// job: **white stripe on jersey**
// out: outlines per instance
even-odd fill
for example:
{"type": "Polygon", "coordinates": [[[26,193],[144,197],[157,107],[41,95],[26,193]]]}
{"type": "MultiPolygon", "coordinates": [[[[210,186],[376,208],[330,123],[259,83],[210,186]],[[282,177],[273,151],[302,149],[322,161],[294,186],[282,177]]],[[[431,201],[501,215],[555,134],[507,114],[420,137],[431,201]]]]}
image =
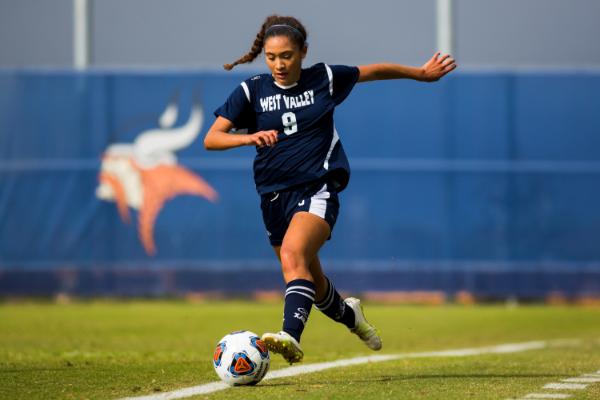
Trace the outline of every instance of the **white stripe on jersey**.
{"type": "Polygon", "coordinates": [[[334,125],[334,129],[332,141],[325,160],[323,165],[326,170],[330,169],[329,168],[329,160],[332,154],[333,150],[335,146],[339,140],[339,136],[334,125]]]}
{"type": "Polygon", "coordinates": [[[324,185],[315,195],[311,197],[311,202],[309,210],[309,213],[313,214],[325,219],[325,215],[327,206],[327,201],[325,200],[330,198],[330,194],[327,190],[327,184],[324,185]]]}
{"type": "Polygon", "coordinates": [[[250,102],[251,102],[250,98],[250,94],[248,86],[246,83],[247,82],[242,82],[241,85],[245,93],[246,97],[249,103],[250,102]]]}
{"type": "Polygon", "coordinates": [[[326,69],[329,81],[329,87],[330,95],[333,96],[333,76],[331,68],[326,64],[324,64],[326,69]]]}

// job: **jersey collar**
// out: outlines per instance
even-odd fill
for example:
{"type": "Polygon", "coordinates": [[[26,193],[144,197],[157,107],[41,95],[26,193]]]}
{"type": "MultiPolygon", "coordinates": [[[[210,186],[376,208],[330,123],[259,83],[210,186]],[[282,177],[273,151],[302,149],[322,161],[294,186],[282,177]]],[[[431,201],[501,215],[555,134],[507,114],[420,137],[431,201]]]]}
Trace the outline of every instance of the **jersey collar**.
{"type": "Polygon", "coordinates": [[[298,85],[298,82],[296,82],[290,85],[285,86],[280,84],[274,79],[273,78],[273,83],[278,87],[285,90],[286,89],[290,89],[298,85]]]}

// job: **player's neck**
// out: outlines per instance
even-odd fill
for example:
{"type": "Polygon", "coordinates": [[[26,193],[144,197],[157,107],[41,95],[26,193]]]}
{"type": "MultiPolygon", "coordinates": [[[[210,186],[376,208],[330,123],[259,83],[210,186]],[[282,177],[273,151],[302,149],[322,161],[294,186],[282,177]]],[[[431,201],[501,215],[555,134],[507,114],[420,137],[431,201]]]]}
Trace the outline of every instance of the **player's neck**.
{"type": "Polygon", "coordinates": [[[278,82],[274,79],[273,81],[276,86],[282,89],[289,89],[294,87],[298,85],[298,81],[297,81],[293,83],[288,85],[284,85],[278,82]]]}
{"type": "Polygon", "coordinates": [[[297,79],[292,79],[291,82],[278,82],[276,78],[273,75],[273,81],[276,86],[282,89],[289,89],[294,87],[297,86],[300,80],[302,74],[302,70],[301,68],[297,75],[297,79]]]}

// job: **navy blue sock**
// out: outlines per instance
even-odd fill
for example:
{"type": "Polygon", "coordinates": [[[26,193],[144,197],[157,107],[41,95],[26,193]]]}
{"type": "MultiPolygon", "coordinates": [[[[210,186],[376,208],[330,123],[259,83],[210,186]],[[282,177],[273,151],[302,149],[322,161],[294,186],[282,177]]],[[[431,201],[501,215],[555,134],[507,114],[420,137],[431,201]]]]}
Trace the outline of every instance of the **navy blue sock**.
{"type": "Polygon", "coordinates": [[[325,297],[321,302],[315,304],[315,307],[325,314],[327,316],[337,322],[343,323],[345,325],[350,329],[354,328],[355,322],[355,316],[354,312],[351,308],[346,306],[346,305],[330,280],[326,277],[325,277],[328,287],[325,297]]]}
{"type": "Polygon", "coordinates": [[[306,323],[308,319],[310,311],[315,300],[315,287],[314,283],[303,279],[297,279],[289,282],[286,286],[284,313],[283,330],[291,335],[299,342],[306,323]]]}

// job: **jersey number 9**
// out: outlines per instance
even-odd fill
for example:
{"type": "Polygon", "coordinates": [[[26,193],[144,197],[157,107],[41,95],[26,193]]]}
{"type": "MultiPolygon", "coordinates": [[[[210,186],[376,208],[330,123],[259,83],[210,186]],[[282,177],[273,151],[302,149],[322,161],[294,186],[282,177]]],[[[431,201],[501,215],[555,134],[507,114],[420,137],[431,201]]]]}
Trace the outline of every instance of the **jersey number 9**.
{"type": "Polygon", "coordinates": [[[291,135],[297,132],[298,130],[297,122],[295,114],[292,112],[287,112],[282,115],[282,121],[284,128],[284,133],[287,135],[291,135]]]}

